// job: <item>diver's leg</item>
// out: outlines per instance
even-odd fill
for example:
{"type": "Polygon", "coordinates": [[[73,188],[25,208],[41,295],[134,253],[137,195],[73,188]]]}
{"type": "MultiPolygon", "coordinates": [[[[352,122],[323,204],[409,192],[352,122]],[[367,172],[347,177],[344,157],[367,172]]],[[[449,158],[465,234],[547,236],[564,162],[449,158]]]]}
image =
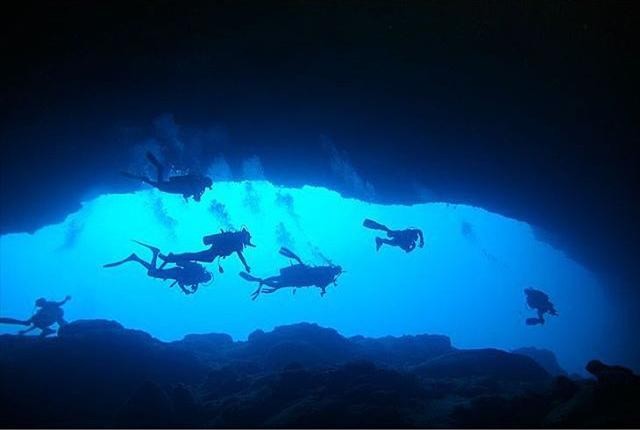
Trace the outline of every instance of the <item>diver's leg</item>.
{"type": "Polygon", "coordinates": [[[149,270],[150,266],[149,263],[146,262],[140,258],[134,253],[133,252],[130,256],[120,261],[103,265],[103,267],[108,268],[117,266],[131,261],[136,262],[142,265],[149,270]]]}
{"type": "Polygon", "coordinates": [[[138,257],[134,254],[131,254],[136,257],[136,259],[132,261],[136,261],[137,262],[147,269],[148,272],[154,269],[154,266],[138,257]]]}
{"type": "Polygon", "coordinates": [[[261,292],[262,288],[263,285],[260,283],[257,289],[250,295],[253,301],[255,301],[261,292]]]}
{"type": "Polygon", "coordinates": [[[67,322],[63,317],[59,317],[56,321],[59,327],[61,327],[67,324],[67,322]]]}
{"type": "Polygon", "coordinates": [[[159,257],[165,262],[162,264],[171,263],[175,263],[189,261],[209,262],[213,262],[218,255],[213,249],[207,249],[207,250],[196,252],[188,252],[177,254],[171,253],[164,255],[159,253],[159,257]]]}
{"type": "Polygon", "coordinates": [[[321,297],[323,297],[326,293],[326,288],[327,288],[329,284],[323,284],[321,285],[316,285],[316,287],[320,288],[321,292],[321,297]]]}
{"type": "Polygon", "coordinates": [[[35,325],[33,325],[27,328],[28,329],[20,330],[18,333],[19,335],[23,335],[27,333],[32,331],[37,328],[35,325]]]}
{"type": "Polygon", "coordinates": [[[176,263],[185,261],[189,261],[187,254],[191,253],[187,253],[179,254],[170,253],[165,255],[161,254],[157,254],[162,261],[161,266],[160,264],[159,269],[163,269],[168,263],[176,263]]]}
{"type": "Polygon", "coordinates": [[[187,289],[185,287],[182,283],[178,283],[178,285],[182,291],[183,293],[187,295],[192,294],[191,291],[190,291],[187,289]]]}
{"type": "Polygon", "coordinates": [[[45,327],[40,330],[42,330],[39,336],[41,337],[45,337],[55,333],[55,331],[49,327],[45,327]]]}
{"type": "Polygon", "coordinates": [[[260,280],[259,286],[251,295],[253,300],[255,300],[261,292],[267,293],[271,293],[281,287],[279,280],[279,276],[274,276],[260,280]],[[263,289],[263,285],[270,287],[267,289],[263,289]]]}
{"type": "Polygon", "coordinates": [[[213,262],[218,256],[213,250],[209,249],[204,251],[196,252],[191,252],[176,254],[170,253],[165,255],[161,254],[158,254],[159,258],[163,261],[159,268],[159,269],[163,269],[168,263],[173,263],[178,264],[184,262],[196,261],[199,262],[205,262],[209,263],[213,262]]]}
{"type": "Polygon", "coordinates": [[[178,284],[182,283],[184,276],[184,269],[180,267],[172,267],[168,269],[164,269],[156,268],[150,265],[147,271],[147,274],[149,277],[163,280],[172,280],[177,281],[178,284]]]}
{"type": "Polygon", "coordinates": [[[154,267],[155,269],[156,265],[158,256],[160,253],[160,249],[154,246],[135,240],[132,241],[151,250],[152,254],[152,259],[150,263],[147,263],[154,267]]]}
{"type": "Polygon", "coordinates": [[[164,167],[159,161],[151,152],[147,152],[146,157],[149,162],[154,166],[157,172],[157,179],[158,183],[159,183],[163,182],[164,178],[164,167]]]}
{"type": "Polygon", "coordinates": [[[382,246],[383,244],[392,245],[392,246],[396,245],[396,244],[395,240],[391,240],[378,237],[376,237],[376,250],[379,250],[382,246]]]}
{"type": "Polygon", "coordinates": [[[222,266],[221,265],[221,260],[225,257],[222,257],[218,258],[218,270],[220,274],[224,273],[224,270],[222,266]]]}
{"type": "Polygon", "coordinates": [[[152,180],[145,176],[140,175],[136,175],[126,172],[121,172],[123,175],[131,179],[134,179],[139,180],[144,183],[148,184],[155,187],[157,184],[152,181],[152,180]]]}
{"type": "Polygon", "coordinates": [[[157,266],[157,262],[159,251],[160,250],[156,249],[154,251],[153,249],[153,254],[151,262],[148,264],[155,270],[157,266]]]}
{"type": "Polygon", "coordinates": [[[261,284],[266,285],[262,289],[262,293],[269,294],[274,292],[282,288],[286,287],[291,285],[284,285],[280,280],[280,276],[275,276],[262,280],[261,284]]]}
{"type": "Polygon", "coordinates": [[[266,285],[272,288],[277,288],[281,287],[281,282],[279,282],[279,276],[274,276],[272,277],[266,278],[261,281],[261,285],[262,284],[266,285]]]}

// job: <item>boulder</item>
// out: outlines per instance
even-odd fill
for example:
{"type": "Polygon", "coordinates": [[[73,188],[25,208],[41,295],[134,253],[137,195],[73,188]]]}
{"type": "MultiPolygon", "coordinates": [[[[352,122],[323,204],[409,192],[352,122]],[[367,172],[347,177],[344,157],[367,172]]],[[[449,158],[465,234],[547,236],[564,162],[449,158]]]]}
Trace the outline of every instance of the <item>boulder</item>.
{"type": "Polygon", "coordinates": [[[551,376],[566,376],[567,372],[561,368],[557,361],[555,354],[550,350],[531,347],[525,347],[521,348],[515,349],[510,352],[527,356],[534,360],[548,372],[551,376]]]}
{"type": "Polygon", "coordinates": [[[379,338],[369,338],[358,336],[349,338],[350,342],[354,344],[356,354],[366,359],[371,360],[377,363],[395,367],[402,367],[416,365],[424,362],[444,354],[454,351],[449,337],[441,335],[432,335],[425,334],[421,335],[394,337],[390,336],[379,338]]]}
{"type": "Polygon", "coordinates": [[[518,354],[513,354],[505,351],[494,349],[474,349],[472,350],[461,350],[440,356],[413,368],[415,373],[432,378],[458,378],[487,377],[501,380],[525,382],[536,382],[550,379],[550,374],[531,358],[518,354]]]}

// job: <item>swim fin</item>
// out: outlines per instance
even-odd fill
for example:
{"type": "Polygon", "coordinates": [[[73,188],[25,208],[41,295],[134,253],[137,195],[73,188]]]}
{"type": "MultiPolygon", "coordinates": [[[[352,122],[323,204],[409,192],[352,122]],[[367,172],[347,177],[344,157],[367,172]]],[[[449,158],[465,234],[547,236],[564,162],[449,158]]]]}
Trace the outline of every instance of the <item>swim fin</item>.
{"type": "Polygon", "coordinates": [[[160,253],[160,249],[151,245],[144,243],[134,239],[132,239],[132,241],[142,246],[147,248],[153,252],[154,253],[160,253]]]}
{"type": "Polygon", "coordinates": [[[248,281],[253,282],[261,282],[262,280],[262,279],[251,275],[245,272],[241,272],[240,271],[239,276],[248,281]]]}
{"type": "Polygon", "coordinates": [[[105,268],[109,268],[118,266],[131,261],[137,261],[138,259],[137,255],[133,252],[130,256],[122,260],[112,263],[105,264],[101,267],[105,268]]]}
{"type": "Polygon", "coordinates": [[[535,325],[544,324],[544,320],[539,318],[535,318],[535,317],[533,318],[527,318],[526,323],[528,325],[535,325]]]}
{"type": "Polygon", "coordinates": [[[281,247],[279,251],[280,254],[288,258],[294,259],[295,260],[300,264],[304,264],[300,258],[294,253],[292,251],[285,247],[281,247]]]}
{"type": "Polygon", "coordinates": [[[389,228],[377,222],[370,219],[365,219],[363,222],[363,226],[370,229],[383,230],[381,231],[389,232],[390,230],[389,228]]]}
{"type": "Polygon", "coordinates": [[[146,151],[146,156],[147,160],[157,168],[161,168],[162,166],[158,159],[156,158],[154,154],[148,151],[147,153],[146,151]]]}

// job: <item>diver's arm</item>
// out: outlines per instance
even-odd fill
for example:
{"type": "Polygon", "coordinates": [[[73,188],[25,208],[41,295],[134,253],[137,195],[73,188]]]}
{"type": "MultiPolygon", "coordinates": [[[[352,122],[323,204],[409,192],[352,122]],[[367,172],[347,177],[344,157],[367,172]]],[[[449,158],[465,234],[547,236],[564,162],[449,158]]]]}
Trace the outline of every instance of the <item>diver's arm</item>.
{"type": "Polygon", "coordinates": [[[181,282],[178,282],[178,285],[179,287],[185,295],[188,295],[193,293],[184,287],[186,286],[184,286],[181,282]]]}
{"type": "Polygon", "coordinates": [[[422,231],[420,229],[416,229],[417,234],[419,238],[419,247],[421,247],[421,249],[424,245],[424,240],[422,231]]]}
{"type": "Polygon", "coordinates": [[[250,273],[250,268],[246,261],[241,250],[236,251],[236,252],[239,258],[244,266],[246,270],[246,271],[250,273]]]}
{"type": "Polygon", "coordinates": [[[323,284],[319,284],[315,285],[319,288],[320,288],[321,292],[320,296],[323,297],[326,293],[326,288],[327,288],[329,284],[327,283],[323,284]]]}
{"type": "Polygon", "coordinates": [[[64,300],[63,300],[59,302],[54,302],[55,305],[60,306],[64,305],[67,301],[71,300],[71,296],[67,295],[64,300]]]}

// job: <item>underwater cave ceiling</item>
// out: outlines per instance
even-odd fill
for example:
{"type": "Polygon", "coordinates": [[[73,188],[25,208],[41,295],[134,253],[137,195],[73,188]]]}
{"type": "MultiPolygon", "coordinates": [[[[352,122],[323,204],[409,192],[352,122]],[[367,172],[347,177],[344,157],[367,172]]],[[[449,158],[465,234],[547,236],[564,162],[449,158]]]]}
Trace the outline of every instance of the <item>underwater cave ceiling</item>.
{"type": "Polygon", "coordinates": [[[374,184],[379,201],[408,203],[418,201],[416,181],[438,200],[470,204],[530,223],[544,230],[545,239],[591,269],[612,279],[611,284],[635,289],[640,276],[637,197],[640,138],[637,122],[640,64],[637,50],[638,16],[636,4],[595,2],[501,5],[499,12],[493,3],[418,2],[394,9],[385,0],[360,7],[358,2],[317,4],[311,1],[279,6],[262,2],[197,3],[185,8],[180,2],[151,7],[146,3],[66,3],[19,2],[4,39],[13,41],[5,56],[0,137],[0,233],[30,231],[60,220],[78,208],[81,201],[101,193],[134,191],[137,187],[116,174],[128,164],[127,141],[119,132],[140,128],[162,112],[173,112],[179,124],[190,122],[204,131],[214,121],[229,129],[232,144],[209,153],[209,159],[221,152],[228,158],[258,155],[263,161],[267,180],[286,185],[320,184],[348,195],[353,191],[327,174],[327,159],[316,155],[319,134],[327,134],[346,152],[362,178],[374,184]]]}
{"type": "MultiPolygon", "coordinates": [[[[551,178],[564,177],[564,182],[552,181],[534,181],[540,174],[532,167],[518,165],[520,175],[505,177],[503,162],[487,163],[480,169],[463,169],[464,160],[452,159],[449,164],[437,166],[439,170],[459,173],[456,178],[452,173],[443,176],[447,181],[439,180],[419,172],[438,171],[427,162],[422,163],[423,170],[400,173],[394,175],[370,171],[364,165],[360,172],[376,186],[376,200],[380,202],[409,204],[424,201],[424,196],[417,197],[414,190],[405,186],[402,180],[412,177],[423,177],[435,201],[469,204],[527,222],[533,226],[541,239],[564,251],[571,257],[605,277],[612,286],[627,288],[638,278],[637,264],[633,264],[637,252],[634,219],[634,212],[620,206],[624,183],[600,181],[594,188],[584,187],[585,176],[566,176],[566,166],[561,163],[546,166],[545,175],[551,178]]],[[[45,225],[60,221],[80,207],[80,202],[94,195],[110,192],[130,192],[140,188],[114,175],[120,166],[114,165],[79,170],[66,176],[55,176],[43,187],[8,169],[3,171],[2,186],[3,201],[1,214],[0,233],[34,231],[45,225]]],[[[274,163],[265,165],[267,178],[274,183],[288,186],[321,185],[338,191],[347,197],[358,193],[334,178],[328,178],[319,171],[308,170],[305,178],[293,177],[290,170],[274,163]]],[[[53,175],[58,166],[48,166],[51,170],[44,175],[53,175]]]]}

